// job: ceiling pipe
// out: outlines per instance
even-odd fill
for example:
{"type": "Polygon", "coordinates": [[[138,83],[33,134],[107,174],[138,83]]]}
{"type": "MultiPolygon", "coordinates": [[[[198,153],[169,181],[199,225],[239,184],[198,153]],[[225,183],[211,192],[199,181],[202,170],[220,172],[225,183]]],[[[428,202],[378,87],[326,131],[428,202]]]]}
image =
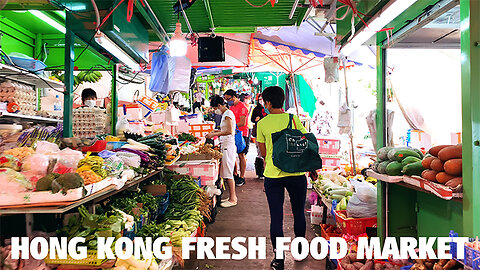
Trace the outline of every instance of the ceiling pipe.
{"type": "Polygon", "coordinates": [[[152,14],[154,20],[157,24],[161,31],[163,35],[164,40],[165,42],[169,42],[170,39],[167,33],[158,19],[155,13],[154,13],[147,0],[144,0],[145,5],[148,11],[148,13],[152,14]]]}
{"type": "Polygon", "coordinates": [[[213,31],[215,29],[215,25],[213,19],[213,15],[211,9],[209,0],[204,0],[203,3],[204,1],[205,9],[206,9],[209,20],[210,25],[210,29],[213,31]]]}
{"type": "Polygon", "coordinates": [[[293,5],[289,15],[289,19],[292,19],[298,5],[300,0],[295,0],[294,4],[293,5]]]}

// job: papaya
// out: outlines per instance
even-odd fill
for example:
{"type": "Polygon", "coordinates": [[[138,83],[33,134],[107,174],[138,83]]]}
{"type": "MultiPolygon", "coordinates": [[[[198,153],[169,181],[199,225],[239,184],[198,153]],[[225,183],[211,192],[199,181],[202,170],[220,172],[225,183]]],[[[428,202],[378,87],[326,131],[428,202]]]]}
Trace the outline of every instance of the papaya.
{"type": "Polygon", "coordinates": [[[461,176],[462,174],[462,159],[453,159],[446,161],[444,164],[444,168],[445,172],[451,175],[456,176],[461,176]]]}
{"type": "Polygon", "coordinates": [[[412,156],[418,158],[416,159],[421,159],[420,155],[416,152],[411,149],[403,149],[396,151],[394,155],[395,159],[397,162],[401,162],[407,157],[412,156]]]}
{"type": "Polygon", "coordinates": [[[451,159],[457,159],[462,158],[462,146],[461,144],[459,145],[450,146],[445,148],[444,148],[438,152],[438,158],[444,162],[451,159]]]}
{"type": "Polygon", "coordinates": [[[436,182],[436,174],[439,172],[435,172],[437,171],[427,169],[422,172],[421,177],[427,180],[431,181],[436,182]]]}
{"type": "Polygon", "coordinates": [[[455,176],[450,175],[445,172],[439,172],[436,176],[437,183],[438,182],[442,184],[444,184],[450,180],[455,178],[455,176]]]}
{"type": "Polygon", "coordinates": [[[385,174],[386,174],[386,168],[391,161],[383,161],[378,164],[377,169],[378,173],[385,174]]]}
{"type": "Polygon", "coordinates": [[[378,172],[378,168],[377,168],[380,163],[380,161],[376,161],[370,166],[372,167],[370,167],[373,171],[378,172]]]}
{"type": "Polygon", "coordinates": [[[402,173],[408,176],[417,175],[417,176],[421,176],[422,172],[426,169],[422,167],[422,161],[420,160],[416,161],[418,162],[411,163],[404,166],[402,170],[402,173]]]}
{"type": "Polygon", "coordinates": [[[413,156],[409,156],[409,157],[404,158],[401,163],[405,166],[406,165],[420,161],[422,161],[418,158],[413,156]]]}
{"type": "Polygon", "coordinates": [[[391,147],[384,147],[380,148],[377,152],[377,158],[383,161],[389,160],[388,159],[388,152],[393,148],[391,147]]]}
{"type": "Polygon", "coordinates": [[[463,183],[463,178],[461,177],[456,177],[458,178],[454,178],[446,182],[445,185],[450,187],[454,188],[463,183]]]}
{"type": "Polygon", "coordinates": [[[400,147],[398,148],[393,148],[390,150],[389,151],[387,155],[387,158],[392,161],[396,161],[395,153],[398,151],[403,150],[408,150],[412,148],[404,147],[400,147]]]}
{"type": "Polygon", "coordinates": [[[432,155],[433,156],[438,157],[438,152],[447,147],[452,146],[453,145],[437,145],[439,146],[435,146],[429,149],[428,153],[432,155]]]}
{"type": "Polygon", "coordinates": [[[390,176],[401,176],[402,174],[403,165],[400,162],[394,161],[388,164],[386,168],[386,173],[390,176]]]}
{"type": "Polygon", "coordinates": [[[439,172],[444,171],[444,164],[440,159],[436,158],[433,160],[432,161],[430,165],[431,169],[439,172]]]}
{"type": "Polygon", "coordinates": [[[425,169],[431,169],[431,162],[436,158],[432,156],[428,156],[430,157],[425,157],[422,162],[422,164],[425,169]]]}
{"type": "Polygon", "coordinates": [[[423,152],[419,149],[413,148],[414,151],[418,154],[419,154],[421,160],[422,159],[424,158],[424,156],[423,152]]]}

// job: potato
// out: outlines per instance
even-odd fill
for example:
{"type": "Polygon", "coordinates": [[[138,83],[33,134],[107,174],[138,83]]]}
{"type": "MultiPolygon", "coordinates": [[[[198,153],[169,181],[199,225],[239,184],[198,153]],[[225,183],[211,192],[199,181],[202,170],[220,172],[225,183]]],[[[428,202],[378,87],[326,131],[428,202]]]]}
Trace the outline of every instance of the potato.
{"type": "Polygon", "coordinates": [[[359,259],[357,259],[357,253],[353,252],[351,253],[350,253],[347,255],[352,263],[355,262],[362,261],[359,259]]]}
{"type": "Polygon", "coordinates": [[[443,267],[449,260],[447,259],[440,259],[438,262],[439,265],[443,267]]]}
{"type": "Polygon", "coordinates": [[[448,261],[443,267],[444,270],[447,270],[454,269],[458,262],[456,260],[452,259],[448,261]]]}
{"type": "Polygon", "coordinates": [[[351,264],[351,261],[349,256],[344,256],[346,257],[342,258],[341,262],[343,267],[344,263],[345,265],[350,264],[351,264]]]}
{"type": "Polygon", "coordinates": [[[384,268],[384,266],[380,263],[375,263],[374,266],[374,270],[383,270],[384,268]]]}
{"type": "Polygon", "coordinates": [[[428,270],[432,270],[434,265],[435,264],[429,261],[427,262],[425,262],[424,266],[425,264],[425,266],[428,270]]]}
{"type": "Polygon", "coordinates": [[[369,260],[364,264],[365,265],[358,270],[372,270],[374,265],[374,264],[372,260],[369,260]]]}
{"type": "Polygon", "coordinates": [[[393,268],[393,265],[390,263],[385,263],[384,267],[385,269],[389,269],[393,268]]]}
{"type": "Polygon", "coordinates": [[[346,270],[357,270],[357,268],[352,264],[348,264],[343,268],[346,270]]]}
{"type": "Polygon", "coordinates": [[[442,264],[441,266],[440,263],[436,263],[433,268],[433,270],[443,270],[442,264]]]}
{"type": "Polygon", "coordinates": [[[359,262],[353,262],[355,263],[351,263],[357,268],[355,269],[359,269],[363,267],[365,265],[363,263],[359,262]]]}

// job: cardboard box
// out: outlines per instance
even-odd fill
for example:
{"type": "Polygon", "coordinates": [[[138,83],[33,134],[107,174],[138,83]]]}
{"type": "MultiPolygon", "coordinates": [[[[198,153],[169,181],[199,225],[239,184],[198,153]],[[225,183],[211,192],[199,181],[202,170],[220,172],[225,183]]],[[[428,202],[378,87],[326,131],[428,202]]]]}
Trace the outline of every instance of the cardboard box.
{"type": "Polygon", "coordinates": [[[218,178],[219,170],[219,162],[216,160],[192,160],[188,161],[178,161],[172,165],[166,167],[169,169],[177,172],[181,175],[188,175],[194,178],[200,178],[202,186],[214,185],[218,178]]]}
{"type": "Polygon", "coordinates": [[[431,143],[431,136],[423,131],[419,130],[414,130],[412,129],[410,133],[410,141],[408,145],[408,146],[419,149],[423,149],[427,150],[431,148],[432,144],[431,143]]]}
{"type": "Polygon", "coordinates": [[[146,192],[151,194],[154,196],[162,196],[166,194],[167,190],[167,189],[166,185],[162,184],[157,184],[153,185],[148,185],[143,188],[146,192]]]}

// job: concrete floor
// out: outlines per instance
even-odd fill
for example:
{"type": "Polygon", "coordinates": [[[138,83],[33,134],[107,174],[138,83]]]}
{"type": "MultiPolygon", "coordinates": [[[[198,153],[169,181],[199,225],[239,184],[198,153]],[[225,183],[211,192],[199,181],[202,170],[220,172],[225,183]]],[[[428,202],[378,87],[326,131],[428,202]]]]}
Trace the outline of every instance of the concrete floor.
{"type": "MultiPolygon", "coordinates": [[[[267,260],[250,260],[246,259],[238,261],[234,260],[196,260],[193,252],[190,259],[185,261],[185,269],[270,269],[269,265],[274,255],[271,246],[269,234],[269,229],[270,219],[266,197],[263,191],[263,181],[256,178],[254,171],[247,170],[246,178],[246,184],[241,187],[237,187],[238,206],[230,208],[219,208],[215,223],[208,225],[206,237],[235,237],[239,236],[246,237],[267,237],[267,260]]],[[[325,261],[318,261],[309,256],[307,259],[301,262],[294,262],[291,254],[287,253],[285,261],[285,269],[325,269],[325,261]]],[[[291,212],[288,195],[285,197],[284,214],[284,232],[286,237],[294,237],[293,230],[293,216],[291,212]]],[[[307,222],[306,238],[310,240],[316,236],[311,228],[309,212],[305,211],[307,222]]],[[[248,169],[252,168],[251,164],[255,158],[250,150],[248,158],[248,169]]],[[[309,202],[306,202],[306,209],[310,208],[309,202]]],[[[228,190],[224,196],[228,198],[228,190]]]]}

